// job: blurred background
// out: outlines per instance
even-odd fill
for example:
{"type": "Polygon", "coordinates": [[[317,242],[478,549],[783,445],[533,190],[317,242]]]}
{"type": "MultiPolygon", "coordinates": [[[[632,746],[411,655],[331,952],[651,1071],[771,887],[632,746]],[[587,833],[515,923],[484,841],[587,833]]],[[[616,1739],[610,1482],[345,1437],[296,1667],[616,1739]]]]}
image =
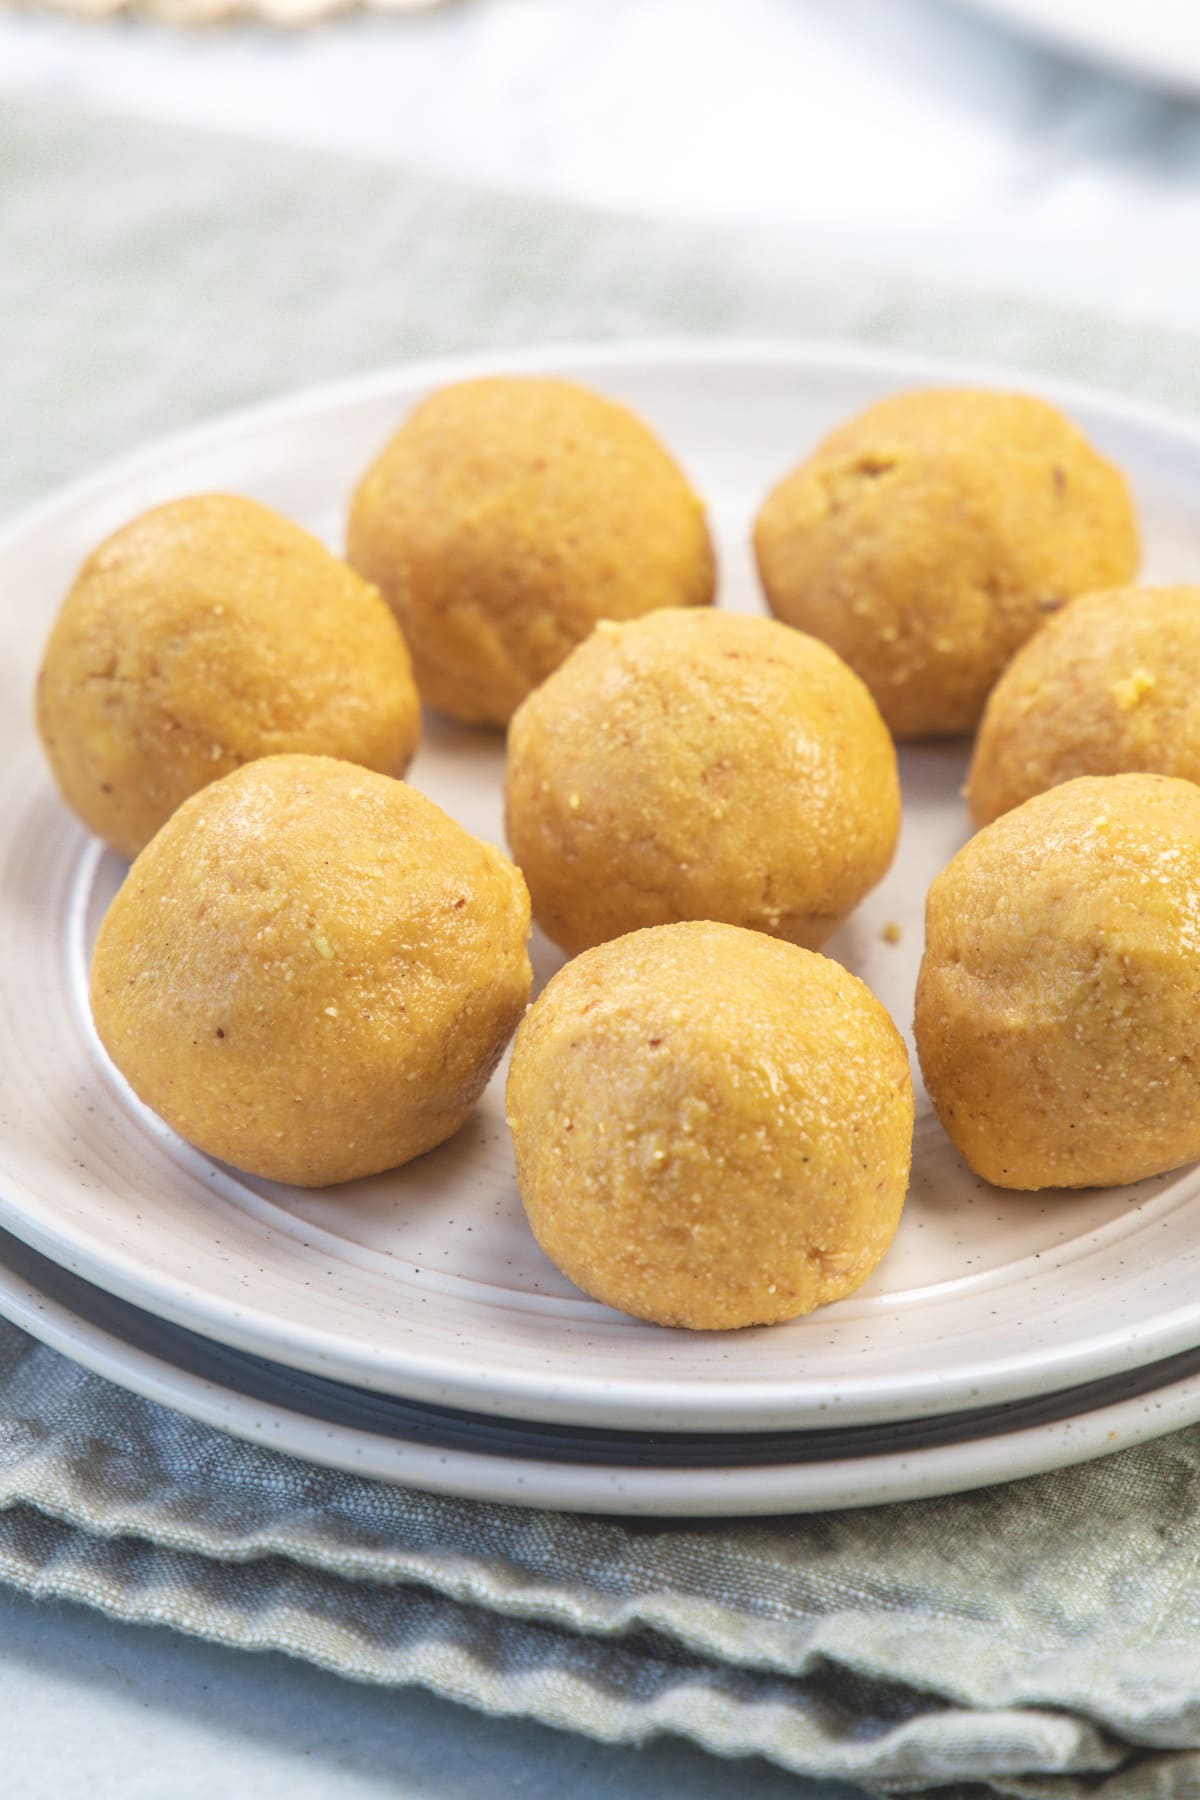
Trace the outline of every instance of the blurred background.
{"type": "Polygon", "coordinates": [[[320,149],[644,216],[788,229],[854,243],[874,257],[945,277],[1188,325],[1200,315],[1200,9],[1193,0],[683,0],[393,0],[372,11],[344,11],[345,0],[159,0],[153,12],[115,0],[61,0],[60,10],[0,9],[0,100],[69,102],[98,111],[320,149]],[[223,17],[237,3],[286,23],[223,17]],[[163,20],[217,19],[191,30],[163,20]]]}
{"type": "MultiPolygon", "coordinates": [[[[684,331],[848,335],[1028,364],[1032,339],[1012,307],[1059,307],[1057,371],[1113,374],[1113,358],[1081,355],[1101,319],[1147,330],[1146,368],[1129,371],[1154,398],[1173,399],[1178,374],[1155,378],[1153,343],[1200,322],[1200,7],[1192,0],[595,0],[391,0],[355,10],[338,0],[59,0],[59,7],[0,6],[0,393],[11,420],[52,424],[0,446],[0,497],[10,507],[154,432],[295,385],[425,353],[503,343],[684,331]],[[919,332],[908,315],[931,287],[963,297],[919,332]]],[[[1139,356],[1127,338],[1116,360],[1139,356]]]]}
{"type": "MultiPolygon", "coordinates": [[[[292,29],[239,20],[188,31],[103,0],[62,0],[90,23],[35,9],[0,10],[0,96],[67,100],[109,112],[325,149],[638,214],[804,230],[859,240],[880,255],[944,274],[1191,323],[1200,300],[1195,201],[1200,191],[1200,11],[1193,0],[837,0],[451,0],[395,0],[382,11],[310,18],[332,0],[260,0],[292,29]]],[[[159,16],[206,18],[229,0],[162,0],[159,16]]]]}

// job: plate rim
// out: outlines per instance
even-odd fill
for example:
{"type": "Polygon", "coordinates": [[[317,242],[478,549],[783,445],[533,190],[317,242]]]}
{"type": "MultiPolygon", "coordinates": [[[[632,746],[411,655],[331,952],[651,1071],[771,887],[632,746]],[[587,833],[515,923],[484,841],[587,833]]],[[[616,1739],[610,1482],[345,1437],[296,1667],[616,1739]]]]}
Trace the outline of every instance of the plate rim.
{"type": "Polygon", "coordinates": [[[937,352],[872,344],[839,336],[665,334],[659,335],[536,342],[394,362],[377,369],[277,392],[243,406],[223,409],[105,459],[99,467],[71,479],[0,520],[0,554],[29,531],[38,529],[64,507],[87,501],[111,484],[154,469],[162,457],[202,449],[289,417],[384,398],[396,384],[430,386],[476,377],[483,371],[500,374],[553,374],[558,365],[600,368],[616,363],[643,367],[659,364],[786,361],[820,367],[849,361],[887,376],[906,375],[928,381],[931,367],[940,371],[936,386],[963,383],[1018,391],[1031,382],[1062,406],[1103,407],[1144,428],[1193,436],[1200,446],[1200,420],[1191,411],[1131,395],[1122,389],[986,358],[941,357],[937,352]]]}
{"type": "Polygon", "coordinates": [[[1064,1419],[939,1445],[854,1458],[739,1467],[691,1466],[675,1469],[573,1463],[426,1446],[289,1408],[241,1392],[135,1345],[9,1266],[0,1244],[0,1317],[72,1362],[127,1392],[233,1437],[321,1467],[448,1497],[544,1510],[669,1519],[770,1516],[876,1507],[964,1492],[1091,1462],[1200,1421],[1200,1372],[1064,1419]]]}

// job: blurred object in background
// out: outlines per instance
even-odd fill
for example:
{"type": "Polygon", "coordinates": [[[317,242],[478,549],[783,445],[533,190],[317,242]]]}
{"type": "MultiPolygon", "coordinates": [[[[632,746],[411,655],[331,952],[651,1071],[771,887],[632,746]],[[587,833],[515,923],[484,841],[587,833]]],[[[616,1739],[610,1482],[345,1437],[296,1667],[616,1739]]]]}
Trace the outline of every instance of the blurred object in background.
{"type": "Polygon", "coordinates": [[[1040,39],[1051,46],[1122,73],[1173,90],[1200,96],[1200,0],[1065,0],[954,0],[1040,39]]]}
{"type": "Polygon", "coordinates": [[[192,27],[252,19],[276,26],[299,27],[360,7],[384,15],[427,12],[448,4],[452,0],[34,0],[35,7],[80,18],[99,19],[129,13],[143,14],[164,23],[192,27]]]}

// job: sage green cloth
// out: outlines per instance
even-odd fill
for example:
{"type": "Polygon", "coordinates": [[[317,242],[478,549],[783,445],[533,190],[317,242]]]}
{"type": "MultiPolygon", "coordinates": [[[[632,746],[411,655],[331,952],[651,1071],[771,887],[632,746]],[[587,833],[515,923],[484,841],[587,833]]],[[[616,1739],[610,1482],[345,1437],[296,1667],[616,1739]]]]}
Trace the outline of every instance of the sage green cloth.
{"type": "MultiPolygon", "coordinates": [[[[528,1716],[616,1741],[675,1731],[726,1755],[757,1752],[796,1772],[880,1790],[1135,1797],[1200,1793],[1200,1431],[1189,1431],[1084,1468],[952,1499],[820,1517],[683,1526],[568,1517],[438,1499],[304,1466],[135,1399],[0,1323],[0,1575],[32,1594],[78,1597],[123,1618],[156,1621],[244,1648],[279,1647],[360,1680],[423,1685],[492,1712],[528,1716]]],[[[7,510],[145,437],[284,388],[433,351],[540,340],[676,332],[832,335],[1075,374],[1200,408],[1200,344],[998,299],[949,295],[806,242],[615,219],[299,153],[10,105],[0,120],[0,334],[3,374],[0,498],[7,510]]]]}

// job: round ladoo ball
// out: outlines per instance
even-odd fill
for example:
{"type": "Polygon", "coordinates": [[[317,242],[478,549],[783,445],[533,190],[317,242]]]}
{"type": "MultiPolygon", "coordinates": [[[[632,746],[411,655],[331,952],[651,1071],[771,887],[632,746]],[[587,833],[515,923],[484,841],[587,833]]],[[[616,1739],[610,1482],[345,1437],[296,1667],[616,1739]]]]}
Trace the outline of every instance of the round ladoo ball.
{"type": "Polygon", "coordinates": [[[629,619],[662,607],[706,605],[713,595],[714,562],[702,504],[662,445],[630,410],[576,385],[553,379],[513,377],[469,381],[443,389],[419,404],[368,471],[351,501],[348,559],[392,604],[410,644],[421,694],[433,707],[469,723],[504,725],[524,696],[551,673],[600,618],[629,619]]]}
{"type": "Polygon", "coordinates": [[[640,931],[588,952],[556,974],[518,1029],[506,1095],[521,1195],[535,1239],[553,1262],[584,1292],[618,1309],[664,1325],[717,1330],[782,1321],[847,1295],[860,1286],[885,1253],[897,1228],[909,1176],[914,1102],[904,1046],[886,1011],[865,986],[838,964],[792,945],[723,924],[692,922],[640,931]]]}
{"type": "Polygon", "coordinates": [[[926,1084],[942,1124],[973,1171],[998,1186],[1019,1189],[1124,1185],[1200,1158],[1200,1074],[1195,1055],[1200,992],[1200,791],[1193,783],[1151,774],[1081,777],[1036,796],[979,832],[935,880],[928,896],[925,950],[916,997],[916,1040],[926,1084]]]}
{"type": "Polygon", "coordinates": [[[768,496],[756,521],[755,544],[762,581],[776,616],[829,642],[866,681],[893,733],[902,740],[972,731],[992,686],[1019,645],[1080,592],[1130,582],[1139,558],[1133,505],[1123,478],[1054,407],[1020,394],[941,389],[892,395],[836,431],[768,496]]]}
{"type": "Polygon", "coordinates": [[[967,788],[972,817],[981,826],[1040,792],[1081,775],[1152,772],[1200,782],[1200,586],[1125,589],[1079,597],[1022,648],[992,691],[977,738],[967,788]]]}
{"type": "Polygon", "coordinates": [[[827,646],[769,620],[709,611],[688,613],[675,610],[624,625],[603,624],[517,712],[509,730],[507,826],[511,849],[529,884],[537,920],[547,934],[570,954],[643,926],[708,918],[757,929],[815,949],[890,866],[898,832],[900,801],[894,747],[867,689],[827,646]]]}
{"type": "Polygon", "coordinates": [[[121,855],[134,856],[185,799],[234,768],[264,755],[287,752],[327,753],[394,776],[404,773],[419,738],[419,702],[402,636],[380,595],[300,527],[253,501],[220,494],[183,499],[148,512],[116,532],[87,559],[64,602],[48,643],[38,684],[37,713],[39,732],[64,800],[86,824],[121,855]]]}
{"type": "Polygon", "coordinates": [[[407,785],[333,759],[286,755],[256,761],[185,802],[137,859],[102,923],[92,960],[91,999],[97,1030],[113,1061],[141,1099],[198,1148],[252,1174],[308,1187],[339,1182],[398,1166],[443,1141],[460,1127],[499,1060],[529,996],[528,898],[520,875],[498,851],[475,839],[407,785]]]}

